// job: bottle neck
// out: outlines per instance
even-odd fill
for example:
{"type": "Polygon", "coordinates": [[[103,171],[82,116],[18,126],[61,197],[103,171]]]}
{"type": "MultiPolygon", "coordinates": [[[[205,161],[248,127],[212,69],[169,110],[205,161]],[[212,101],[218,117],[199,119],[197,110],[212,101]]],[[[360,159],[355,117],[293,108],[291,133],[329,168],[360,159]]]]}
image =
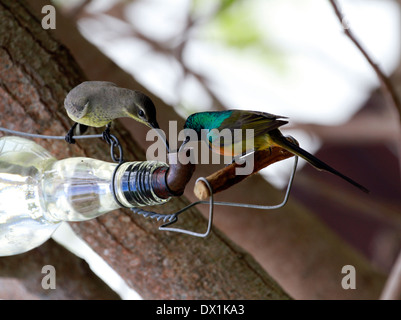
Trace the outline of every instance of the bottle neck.
{"type": "Polygon", "coordinates": [[[169,168],[166,163],[153,161],[133,162],[124,163],[116,169],[117,164],[89,158],[78,157],[56,160],[44,149],[32,141],[17,137],[2,137],[0,141],[0,217],[12,214],[27,217],[36,221],[42,220],[51,223],[57,223],[61,221],[82,221],[91,219],[121,207],[120,203],[125,207],[147,206],[161,204],[169,200],[171,195],[176,195],[169,192],[166,181],[166,174],[169,168]]]}
{"type": "Polygon", "coordinates": [[[168,201],[170,197],[161,197],[154,188],[154,173],[160,168],[168,168],[167,164],[154,161],[132,162],[124,163],[117,168],[117,164],[102,161],[95,159],[77,157],[57,161],[53,163],[45,170],[42,183],[43,201],[47,218],[53,221],[81,221],[88,220],[122,207],[135,207],[157,205],[168,201]]]}
{"type": "Polygon", "coordinates": [[[168,170],[168,166],[166,163],[155,161],[145,161],[143,162],[128,162],[121,165],[115,174],[114,185],[115,194],[118,201],[125,207],[130,207],[149,206],[162,204],[166,202],[170,199],[170,194],[167,189],[164,189],[160,186],[166,186],[159,179],[165,179],[165,174],[168,170]]]}

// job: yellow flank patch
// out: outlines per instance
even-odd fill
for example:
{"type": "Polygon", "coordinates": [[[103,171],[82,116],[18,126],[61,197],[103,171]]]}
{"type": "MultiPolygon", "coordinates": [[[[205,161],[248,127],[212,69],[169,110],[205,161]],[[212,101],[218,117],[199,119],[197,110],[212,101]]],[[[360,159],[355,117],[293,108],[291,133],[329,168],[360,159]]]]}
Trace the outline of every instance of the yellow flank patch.
{"type": "Polygon", "coordinates": [[[101,127],[106,125],[111,121],[108,119],[106,120],[100,119],[96,117],[90,116],[92,117],[87,116],[81,117],[83,118],[78,118],[73,115],[67,111],[68,116],[74,121],[78,123],[86,125],[92,127],[101,127]]]}
{"type": "Polygon", "coordinates": [[[267,149],[270,147],[276,146],[277,144],[273,142],[268,134],[264,134],[266,135],[258,136],[253,139],[243,140],[234,144],[228,145],[213,144],[209,140],[209,146],[213,152],[226,156],[230,156],[235,157],[244,154],[248,153],[254,150],[262,150],[267,149]]]}

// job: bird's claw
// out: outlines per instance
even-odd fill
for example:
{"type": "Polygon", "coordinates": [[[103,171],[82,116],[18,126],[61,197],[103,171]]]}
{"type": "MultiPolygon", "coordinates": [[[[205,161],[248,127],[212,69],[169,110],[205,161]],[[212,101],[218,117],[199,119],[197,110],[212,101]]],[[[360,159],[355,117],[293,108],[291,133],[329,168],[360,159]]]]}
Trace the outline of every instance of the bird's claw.
{"type": "Polygon", "coordinates": [[[232,159],[231,163],[226,164],[225,167],[235,164],[238,166],[240,166],[244,164],[245,162],[246,161],[241,158],[244,156],[240,155],[242,156],[238,156],[232,157],[232,159]]]}
{"type": "Polygon", "coordinates": [[[110,126],[107,126],[103,133],[102,134],[102,139],[106,141],[106,143],[111,144],[112,144],[112,138],[110,132],[110,126]]]}
{"type": "Polygon", "coordinates": [[[75,127],[72,127],[67,133],[64,138],[67,143],[71,144],[75,144],[76,140],[73,138],[74,130],[75,127]]]}
{"type": "Polygon", "coordinates": [[[234,163],[240,166],[244,165],[247,161],[247,157],[254,152],[243,152],[242,154],[235,156],[232,157],[232,162],[226,165],[227,166],[234,164],[234,163]]]}

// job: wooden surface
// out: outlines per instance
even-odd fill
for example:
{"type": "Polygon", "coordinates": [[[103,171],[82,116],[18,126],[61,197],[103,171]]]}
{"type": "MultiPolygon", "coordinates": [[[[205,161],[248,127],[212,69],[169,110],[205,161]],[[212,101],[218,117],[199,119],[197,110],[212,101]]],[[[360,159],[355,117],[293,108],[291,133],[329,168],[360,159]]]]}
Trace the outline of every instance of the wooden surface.
{"type": "MultiPolygon", "coordinates": [[[[211,238],[203,240],[157,231],[157,223],[131,216],[125,211],[114,212],[92,221],[73,224],[74,230],[119,273],[123,276],[129,285],[136,289],[146,298],[196,298],[235,297],[286,298],[285,294],[275,294],[267,288],[276,286],[248,253],[252,254],[263,267],[292,297],[300,299],[373,299],[378,298],[386,277],[374,267],[359,253],[323,224],[315,214],[290,197],[288,204],[280,210],[266,214],[259,211],[230,208],[219,208],[215,215],[215,225],[246,250],[246,254],[219,232],[214,232],[211,238]],[[355,266],[357,273],[357,290],[345,290],[341,288],[342,267],[349,264],[355,266]],[[226,278],[225,282],[236,281],[240,284],[234,288],[229,284],[224,287],[214,284],[215,272],[226,278]],[[218,243],[217,249],[210,248],[218,243]],[[258,295],[262,290],[265,295],[258,295]]],[[[17,47],[13,53],[14,61],[2,67],[2,73],[14,64],[21,65],[5,78],[1,76],[2,86],[8,81],[7,89],[10,94],[0,93],[0,108],[4,117],[1,123],[7,123],[18,129],[31,130],[38,133],[65,134],[71,123],[63,112],[61,102],[69,89],[80,81],[81,75],[71,58],[64,59],[65,49],[52,40],[49,51],[48,34],[30,25],[26,33],[37,35],[41,40],[39,46],[25,42],[19,46],[9,41],[20,36],[13,31],[11,22],[2,18],[0,23],[8,31],[0,33],[1,47],[3,57],[7,58],[10,44],[17,47]],[[27,86],[27,93],[19,95],[18,88],[25,82],[30,83],[31,79],[39,83],[33,86],[27,86]],[[50,74],[40,75],[40,69],[52,68],[58,66],[50,74]],[[22,61],[33,62],[33,68],[25,68],[22,61]],[[34,115],[38,108],[45,110],[40,117],[34,115]],[[36,54],[43,61],[33,61],[36,54]],[[7,36],[5,43],[3,35],[7,36]]],[[[85,40],[76,30],[75,23],[58,13],[57,28],[54,33],[68,47],[90,80],[112,81],[121,86],[141,90],[150,95],[158,108],[159,122],[162,128],[167,128],[168,120],[177,120],[180,128],[185,121],[177,115],[173,108],[147,90],[85,40]]],[[[229,200],[257,203],[278,203],[283,194],[256,175],[229,189],[229,200]]],[[[146,148],[145,138],[147,129],[124,118],[114,130],[124,137],[124,151],[129,150],[128,159],[143,159],[143,153],[139,147],[146,148]]],[[[85,155],[108,159],[108,153],[103,143],[90,143],[67,148],[63,144],[37,141],[60,157],[85,155]]],[[[180,226],[203,229],[207,223],[197,212],[182,215],[180,226]]],[[[189,202],[183,198],[175,200],[158,209],[169,212],[189,202]]],[[[346,196],[362,204],[368,202],[377,205],[374,201],[351,190],[346,196]]],[[[197,166],[194,177],[209,175],[213,166],[197,166]]],[[[47,2],[42,0],[31,0],[31,4],[40,17],[40,9],[47,2]]],[[[316,186],[313,181],[301,185],[310,193],[316,186]]],[[[195,201],[192,188],[187,188],[185,195],[195,201]]],[[[323,185],[318,191],[327,192],[327,186],[323,185]]],[[[207,206],[198,208],[208,212],[207,206]]],[[[327,204],[318,210],[327,210],[327,204]]],[[[343,189],[336,189],[340,195],[343,189]]]]}
{"type": "MultiPolygon", "coordinates": [[[[214,194],[221,192],[228,189],[238,183],[258,172],[264,168],[272,164],[282,160],[287,159],[293,156],[293,154],[279,147],[274,147],[270,149],[257,151],[251,155],[253,158],[252,172],[246,175],[237,174],[237,170],[242,168],[244,166],[235,162],[213,173],[206,178],[214,194]]],[[[201,200],[207,199],[210,195],[209,189],[203,181],[199,181],[195,184],[194,193],[197,198],[201,200]]]]}
{"type": "MultiPolygon", "coordinates": [[[[378,297],[384,284],[385,276],[370,264],[363,256],[342,240],[321,222],[314,214],[291,197],[289,203],[277,212],[266,214],[256,211],[222,207],[217,210],[214,221],[216,226],[222,230],[255,257],[258,262],[280,283],[291,296],[300,299],[374,299],[378,297]],[[357,271],[357,290],[344,290],[340,285],[342,277],[341,268],[347,264],[353,264],[357,271]]],[[[197,285],[210,266],[205,269],[196,257],[201,252],[208,249],[208,241],[195,242],[182,235],[163,235],[159,244],[153,237],[160,236],[153,221],[146,223],[143,229],[143,218],[130,217],[118,211],[116,230],[109,233],[110,227],[115,225],[110,218],[114,213],[105,216],[97,220],[73,225],[74,230],[85,240],[116,270],[125,278],[128,284],[139,291],[145,298],[170,297],[170,298],[183,297],[216,297],[204,285],[197,285]],[[182,263],[186,267],[192,267],[184,274],[167,279],[163,278],[158,280],[171,288],[164,293],[159,292],[160,286],[154,286],[154,280],[147,284],[148,277],[161,275],[161,271],[152,271],[169,268],[168,261],[172,261],[172,265],[182,263]],[[170,251],[173,243],[187,241],[187,248],[181,255],[180,246],[175,253],[175,261],[170,259],[163,261],[160,257],[153,266],[148,262],[152,260],[155,251],[167,241],[166,251],[170,251]],[[181,282],[189,278],[192,272],[197,294],[169,294],[173,287],[179,289],[181,282]],[[148,253],[141,250],[141,244],[150,240],[155,248],[148,253]],[[138,238],[139,255],[134,255],[135,242],[129,242],[138,238]],[[181,259],[191,251],[191,259],[181,259]],[[113,250],[109,250],[106,242],[110,243],[113,250]],[[123,250],[128,242],[130,250],[123,250]]],[[[75,26],[75,22],[59,13],[57,27],[54,33],[69,49],[90,80],[112,81],[122,86],[143,91],[152,97],[158,109],[158,121],[161,127],[167,129],[169,120],[176,120],[181,128],[185,122],[173,109],[135,80],[131,75],[117,67],[114,63],[80,35],[75,26]]],[[[269,185],[266,181],[255,175],[230,190],[230,200],[258,203],[259,202],[277,203],[282,197],[282,193],[269,185]]],[[[144,126],[136,125],[126,118],[118,122],[125,126],[116,128],[120,134],[125,127],[129,131],[130,154],[135,159],[144,158],[140,148],[131,146],[136,143],[144,149],[148,144],[145,140],[147,130],[144,126]]],[[[75,154],[92,154],[87,150],[95,148],[98,155],[107,159],[107,153],[102,145],[92,143],[84,148],[63,150],[75,154]]],[[[196,214],[194,222],[192,214],[182,218],[181,226],[203,228],[207,223],[196,214]]],[[[213,166],[197,166],[194,178],[208,175],[213,166]]],[[[41,8],[49,1],[39,0],[28,1],[39,17],[41,8]]],[[[366,201],[366,196],[350,192],[349,196],[362,204],[366,201]]],[[[185,196],[194,202],[193,188],[186,188],[185,196]]],[[[231,254],[242,260],[243,255],[233,245],[231,254]]],[[[207,214],[207,206],[198,208],[207,214]]],[[[244,283],[245,291],[253,288],[244,283]]],[[[170,212],[169,203],[163,210],[170,212]]],[[[252,264],[242,261],[252,269],[253,259],[252,264]]],[[[219,263],[219,257],[211,262],[219,263]]],[[[307,184],[303,188],[313,188],[307,184]]],[[[66,130],[70,123],[62,128],[66,130]]],[[[239,282],[244,278],[240,275],[239,282]]],[[[182,207],[184,203],[176,205],[182,207]]],[[[231,247],[231,240],[227,246],[231,247]]]]}
{"type": "MultiPolygon", "coordinates": [[[[158,222],[148,220],[141,216],[134,216],[127,210],[118,210],[91,221],[72,224],[74,230],[124,278],[128,285],[135,288],[144,299],[289,299],[288,295],[263,269],[252,257],[216,229],[207,240],[158,231],[158,222]]],[[[41,28],[40,23],[20,1],[0,0],[0,99],[1,125],[16,130],[53,135],[64,135],[72,123],[66,115],[63,106],[63,100],[68,91],[86,78],[67,49],[41,28]]],[[[75,156],[85,156],[109,161],[109,147],[101,140],[77,142],[73,147],[62,141],[38,140],[36,141],[60,159],[75,156]]],[[[113,130],[117,132],[125,152],[125,160],[144,160],[144,153],[127,131],[117,121],[113,130]]],[[[202,227],[206,220],[196,209],[186,213],[181,226],[191,229],[202,227]]],[[[163,213],[175,212],[189,202],[184,198],[177,198],[162,206],[152,208],[152,210],[163,213]]],[[[29,270],[24,269],[24,277],[33,277],[29,270]]],[[[48,264],[56,265],[59,261],[52,261],[50,255],[48,264]]],[[[29,289],[41,291],[41,286],[29,289]]],[[[4,267],[0,271],[0,276],[4,276],[4,267]]],[[[81,281],[72,276],[70,281],[81,281]]],[[[20,270],[15,270],[15,278],[19,274],[20,270]]],[[[6,277],[14,277],[9,272],[6,277]]]]}

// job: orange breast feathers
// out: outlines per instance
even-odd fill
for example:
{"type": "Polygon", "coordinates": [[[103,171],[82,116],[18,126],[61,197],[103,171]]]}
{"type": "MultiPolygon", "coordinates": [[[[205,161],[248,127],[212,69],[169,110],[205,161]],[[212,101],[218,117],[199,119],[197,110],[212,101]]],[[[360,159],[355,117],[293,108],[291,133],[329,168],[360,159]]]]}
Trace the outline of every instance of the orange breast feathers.
{"type": "Polygon", "coordinates": [[[212,129],[206,136],[209,147],[212,151],[221,155],[235,157],[243,155],[251,152],[257,150],[263,150],[278,145],[273,142],[268,133],[261,135],[255,137],[251,132],[233,135],[227,134],[218,133],[212,129]]]}

